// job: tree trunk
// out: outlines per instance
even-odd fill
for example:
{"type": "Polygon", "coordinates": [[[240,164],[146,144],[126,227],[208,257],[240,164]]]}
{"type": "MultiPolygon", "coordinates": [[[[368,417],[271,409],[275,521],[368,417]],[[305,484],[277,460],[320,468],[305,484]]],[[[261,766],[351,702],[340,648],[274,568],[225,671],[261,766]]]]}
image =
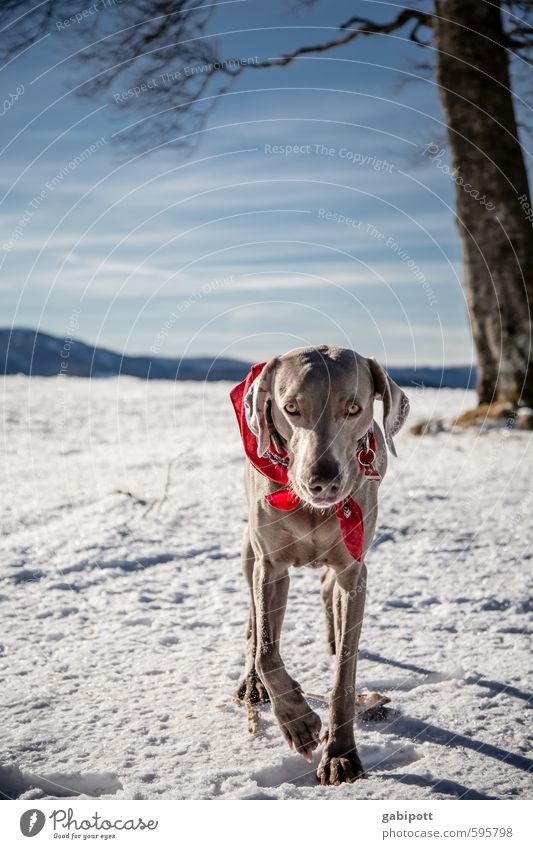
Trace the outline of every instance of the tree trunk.
{"type": "Polygon", "coordinates": [[[516,125],[499,0],[435,0],[434,32],[437,50],[437,81],[448,131],[454,174],[458,228],[462,245],[466,299],[478,358],[478,391],[480,403],[506,400],[514,406],[533,406],[533,374],[530,355],[531,335],[531,309],[533,298],[533,228],[527,218],[530,202],[528,180],[516,125]]]}

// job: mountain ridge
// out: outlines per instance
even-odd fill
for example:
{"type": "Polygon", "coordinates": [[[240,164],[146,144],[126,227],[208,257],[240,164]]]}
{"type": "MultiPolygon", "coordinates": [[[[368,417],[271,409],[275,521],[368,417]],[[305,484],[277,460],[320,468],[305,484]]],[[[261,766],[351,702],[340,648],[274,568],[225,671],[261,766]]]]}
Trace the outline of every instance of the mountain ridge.
{"type": "MultiPolygon", "coordinates": [[[[123,355],[110,349],[89,344],[75,338],[62,338],[30,328],[17,327],[13,328],[0,328],[0,372],[6,375],[20,374],[44,377],[49,377],[64,374],[68,376],[100,378],[123,374],[143,379],[219,381],[224,380],[242,380],[248,372],[251,363],[235,359],[205,356],[180,358],[170,358],[153,355],[123,355]]],[[[386,370],[397,383],[406,386],[420,385],[435,388],[475,388],[476,372],[474,367],[466,365],[443,367],[391,367],[386,370]]]]}

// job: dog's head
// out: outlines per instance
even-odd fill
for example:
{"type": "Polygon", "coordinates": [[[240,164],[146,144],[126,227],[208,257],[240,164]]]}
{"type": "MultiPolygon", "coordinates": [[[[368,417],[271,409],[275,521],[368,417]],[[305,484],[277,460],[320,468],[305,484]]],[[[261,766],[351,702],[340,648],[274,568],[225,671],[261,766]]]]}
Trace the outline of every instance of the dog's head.
{"type": "Polygon", "coordinates": [[[328,507],[343,500],[350,493],[358,467],[356,452],[358,442],[367,432],[373,420],[373,403],[376,398],[383,400],[384,432],[389,450],[395,455],[393,436],[400,430],[409,412],[409,403],[406,395],[386,373],[376,360],[364,357],[351,350],[327,346],[296,349],[269,361],[251,387],[244,400],[248,425],[257,438],[259,456],[264,455],[269,447],[271,430],[275,429],[286,443],[289,457],[289,482],[296,493],[303,501],[317,508],[328,507]]]}

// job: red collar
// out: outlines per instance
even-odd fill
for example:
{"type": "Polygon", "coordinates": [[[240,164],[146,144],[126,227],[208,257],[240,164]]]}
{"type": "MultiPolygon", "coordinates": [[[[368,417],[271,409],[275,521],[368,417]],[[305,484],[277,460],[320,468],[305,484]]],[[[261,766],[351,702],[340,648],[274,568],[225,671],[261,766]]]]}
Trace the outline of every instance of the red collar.
{"type": "MultiPolygon", "coordinates": [[[[267,452],[263,457],[258,456],[256,437],[251,431],[246,420],[243,400],[250,387],[260,374],[265,363],[253,365],[247,377],[230,392],[230,397],[235,410],[245,453],[252,466],[271,481],[283,485],[283,488],[265,496],[269,504],[277,509],[291,512],[300,505],[301,499],[288,485],[288,474],[287,470],[289,459],[287,453],[279,453],[271,443],[267,452]]],[[[364,529],[361,509],[350,495],[334,507],[345,546],[354,559],[362,561],[364,529]]],[[[370,480],[379,481],[379,474],[375,468],[376,447],[375,436],[371,428],[358,446],[357,457],[361,469],[370,480]]]]}

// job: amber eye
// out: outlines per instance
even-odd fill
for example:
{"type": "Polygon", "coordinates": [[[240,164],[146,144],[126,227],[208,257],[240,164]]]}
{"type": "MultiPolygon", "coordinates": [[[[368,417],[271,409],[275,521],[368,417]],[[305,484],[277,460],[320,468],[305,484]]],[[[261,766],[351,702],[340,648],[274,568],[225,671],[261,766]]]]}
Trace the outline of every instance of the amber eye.
{"type": "Polygon", "coordinates": [[[349,416],[353,416],[357,415],[360,411],[360,407],[356,402],[352,402],[347,408],[346,411],[346,415],[349,416]]]}
{"type": "Polygon", "coordinates": [[[294,402],[288,402],[285,406],[284,408],[286,412],[290,415],[299,415],[298,405],[294,402]]]}

